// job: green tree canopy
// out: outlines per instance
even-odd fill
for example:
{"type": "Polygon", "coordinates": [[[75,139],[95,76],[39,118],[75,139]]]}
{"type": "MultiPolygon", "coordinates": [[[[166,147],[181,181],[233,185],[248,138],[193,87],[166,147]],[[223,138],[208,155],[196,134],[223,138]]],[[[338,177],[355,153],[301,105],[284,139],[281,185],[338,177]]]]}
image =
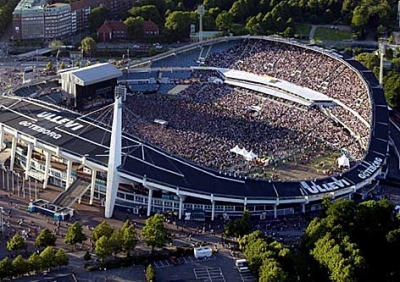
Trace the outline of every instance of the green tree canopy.
{"type": "Polygon", "coordinates": [[[7,243],[6,249],[8,250],[6,251],[13,251],[26,250],[27,248],[27,244],[24,238],[19,235],[19,233],[16,233],[7,243]]]}
{"type": "Polygon", "coordinates": [[[132,38],[137,39],[141,39],[143,36],[143,27],[144,19],[141,17],[128,17],[124,22],[124,23],[127,27],[127,32],[129,37],[132,38]]]}
{"type": "Polygon", "coordinates": [[[56,252],[55,257],[55,261],[56,265],[58,265],[61,269],[61,266],[65,266],[68,265],[69,261],[69,258],[65,252],[61,249],[60,249],[56,252]]]}
{"type": "Polygon", "coordinates": [[[12,262],[10,258],[6,257],[4,259],[0,261],[0,279],[10,278],[13,274],[14,273],[13,268],[12,262]]]}
{"type": "Polygon", "coordinates": [[[47,227],[40,232],[35,241],[35,246],[39,248],[43,248],[49,246],[54,246],[56,242],[56,237],[47,227]]]}
{"type": "Polygon", "coordinates": [[[31,272],[36,273],[42,269],[42,264],[41,257],[35,251],[27,260],[29,268],[29,272],[31,272]]]}
{"type": "Polygon", "coordinates": [[[129,255],[130,257],[130,252],[136,247],[138,239],[137,238],[137,232],[135,228],[129,220],[127,220],[121,229],[123,237],[123,248],[126,252],[128,257],[129,255]]]}
{"type": "Polygon", "coordinates": [[[97,49],[97,45],[95,40],[91,37],[85,37],[81,42],[80,46],[80,50],[81,50],[86,54],[90,55],[91,56],[95,53],[97,49]]]}
{"type": "Polygon", "coordinates": [[[19,277],[25,274],[29,271],[29,265],[27,261],[21,256],[23,255],[18,255],[12,262],[12,267],[14,275],[15,275],[19,277]]]}
{"type": "Polygon", "coordinates": [[[46,247],[40,254],[42,268],[46,270],[49,270],[56,265],[55,253],[53,247],[49,246],[50,247],[46,247]]]}
{"type": "Polygon", "coordinates": [[[106,258],[112,254],[113,250],[111,241],[108,236],[103,235],[96,241],[95,252],[101,261],[102,262],[104,262],[105,258],[106,258]]]}
{"type": "Polygon", "coordinates": [[[98,32],[97,31],[101,26],[104,22],[106,20],[110,18],[110,11],[104,6],[99,6],[101,7],[96,7],[92,9],[90,13],[88,18],[89,24],[89,29],[94,32],[98,32]]]}
{"type": "Polygon", "coordinates": [[[64,239],[64,242],[68,245],[74,245],[74,247],[77,243],[81,243],[80,244],[87,239],[86,235],[83,233],[83,229],[81,224],[78,222],[73,223],[75,224],[70,225],[64,239]]]}
{"type": "Polygon", "coordinates": [[[96,242],[100,237],[105,236],[109,238],[110,238],[114,231],[113,227],[106,221],[104,220],[94,228],[92,235],[92,240],[96,242]]]}
{"type": "Polygon", "coordinates": [[[167,229],[164,225],[164,216],[160,214],[155,214],[155,215],[147,219],[141,233],[142,237],[146,240],[147,245],[152,247],[152,251],[153,253],[155,247],[159,248],[164,246],[168,239],[167,229]]]}
{"type": "Polygon", "coordinates": [[[146,6],[141,6],[133,7],[129,12],[134,18],[138,17],[142,18],[146,20],[150,20],[160,26],[163,24],[163,19],[160,14],[156,6],[152,5],[144,5],[146,6]]]}

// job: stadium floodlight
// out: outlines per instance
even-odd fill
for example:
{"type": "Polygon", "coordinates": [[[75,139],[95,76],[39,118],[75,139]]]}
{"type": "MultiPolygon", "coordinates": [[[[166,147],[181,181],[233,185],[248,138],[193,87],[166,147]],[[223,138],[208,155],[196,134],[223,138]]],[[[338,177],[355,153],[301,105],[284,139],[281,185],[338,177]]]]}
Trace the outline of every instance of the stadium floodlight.
{"type": "Polygon", "coordinates": [[[379,77],[379,81],[380,87],[383,87],[383,62],[385,54],[385,45],[384,41],[381,41],[379,44],[379,50],[380,62],[379,77]]]}
{"type": "Polygon", "coordinates": [[[203,16],[205,13],[205,9],[203,5],[199,5],[197,10],[199,14],[199,42],[202,42],[203,36],[203,28],[202,24],[203,26],[202,20],[203,16]]]}

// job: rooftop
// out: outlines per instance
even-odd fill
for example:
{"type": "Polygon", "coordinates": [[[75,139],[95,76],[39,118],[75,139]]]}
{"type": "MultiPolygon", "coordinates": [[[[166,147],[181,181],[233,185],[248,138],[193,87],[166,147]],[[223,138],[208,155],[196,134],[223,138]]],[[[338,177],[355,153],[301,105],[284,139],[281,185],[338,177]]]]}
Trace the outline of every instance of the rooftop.
{"type": "Polygon", "coordinates": [[[97,64],[86,67],[73,70],[61,73],[61,79],[69,81],[75,81],[76,84],[83,86],[85,86],[93,84],[109,79],[117,78],[123,74],[118,68],[111,64],[107,63],[100,63],[102,64],[97,64]]]}

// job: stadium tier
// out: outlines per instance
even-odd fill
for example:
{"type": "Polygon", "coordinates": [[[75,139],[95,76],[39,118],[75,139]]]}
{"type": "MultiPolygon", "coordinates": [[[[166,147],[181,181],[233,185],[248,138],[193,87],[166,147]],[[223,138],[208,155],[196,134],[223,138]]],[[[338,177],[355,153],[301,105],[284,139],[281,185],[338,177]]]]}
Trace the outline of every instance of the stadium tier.
{"type": "MultiPolygon", "coordinates": [[[[115,207],[136,212],[176,212],[181,219],[194,210],[200,210],[212,219],[221,214],[238,215],[245,209],[255,214],[266,213],[272,217],[297,212],[305,212],[320,204],[323,197],[351,197],[365,186],[371,184],[385,165],[388,148],[388,111],[383,92],[371,71],[352,59],[330,51],[272,37],[246,37],[220,38],[183,47],[137,62],[129,73],[125,75],[106,65],[102,65],[102,78],[96,78],[96,65],[85,72],[89,80],[99,85],[98,91],[114,86],[116,80],[131,90],[108,105],[96,104],[99,108],[81,112],[52,104],[50,99],[40,99],[30,94],[37,88],[18,88],[13,95],[5,95],[0,101],[1,143],[8,138],[10,150],[10,170],[17,164],[26,170],[25,176],[43,180],[44,188],[50,183],[69,188],[79,178],[88,178],[88,197],[91,204],[96,198],[105,204],[105,217],[111,217],[115,207]],[[302,178],[308,172],[305,165],[329,152],[346,156],[350,162],[350,166],[328,169],[322,165],[315,174],[302,178]],[[294,179],[285,179],[285,173],[276,173],[280,164],[302,167],[304,173],[294,179]],[[146,71],[138,71],[135,66],[140,68],[147,64],[146,71]],[[56,163],[64,165],[63,169],[57,168],[56,163]]],[[[84,85],[84,77],[77,79],[72,74],[61,74],[62,79],[84,85]]],[[[85,92],[91,103],[99,98],[85,92]]]]}

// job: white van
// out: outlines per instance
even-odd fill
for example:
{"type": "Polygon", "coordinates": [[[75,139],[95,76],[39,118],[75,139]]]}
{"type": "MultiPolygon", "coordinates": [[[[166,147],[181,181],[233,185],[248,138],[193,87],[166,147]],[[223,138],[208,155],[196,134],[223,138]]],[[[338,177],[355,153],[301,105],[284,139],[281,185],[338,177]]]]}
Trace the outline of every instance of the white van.
{"type": "Polygon", "coordinates": [[[248,272],[250,271],[248,267],[248,263],[246,259],[238,259],[236,260],[235,261],[235,265],[241,273],[248,272]]]}
{"type": "Polygon", "coordinates": [[[194,248],[194,256],[196,259],[209,258],[212,256],[212,248],[210,247],[196,247],[198,248],[194,248]]]}

